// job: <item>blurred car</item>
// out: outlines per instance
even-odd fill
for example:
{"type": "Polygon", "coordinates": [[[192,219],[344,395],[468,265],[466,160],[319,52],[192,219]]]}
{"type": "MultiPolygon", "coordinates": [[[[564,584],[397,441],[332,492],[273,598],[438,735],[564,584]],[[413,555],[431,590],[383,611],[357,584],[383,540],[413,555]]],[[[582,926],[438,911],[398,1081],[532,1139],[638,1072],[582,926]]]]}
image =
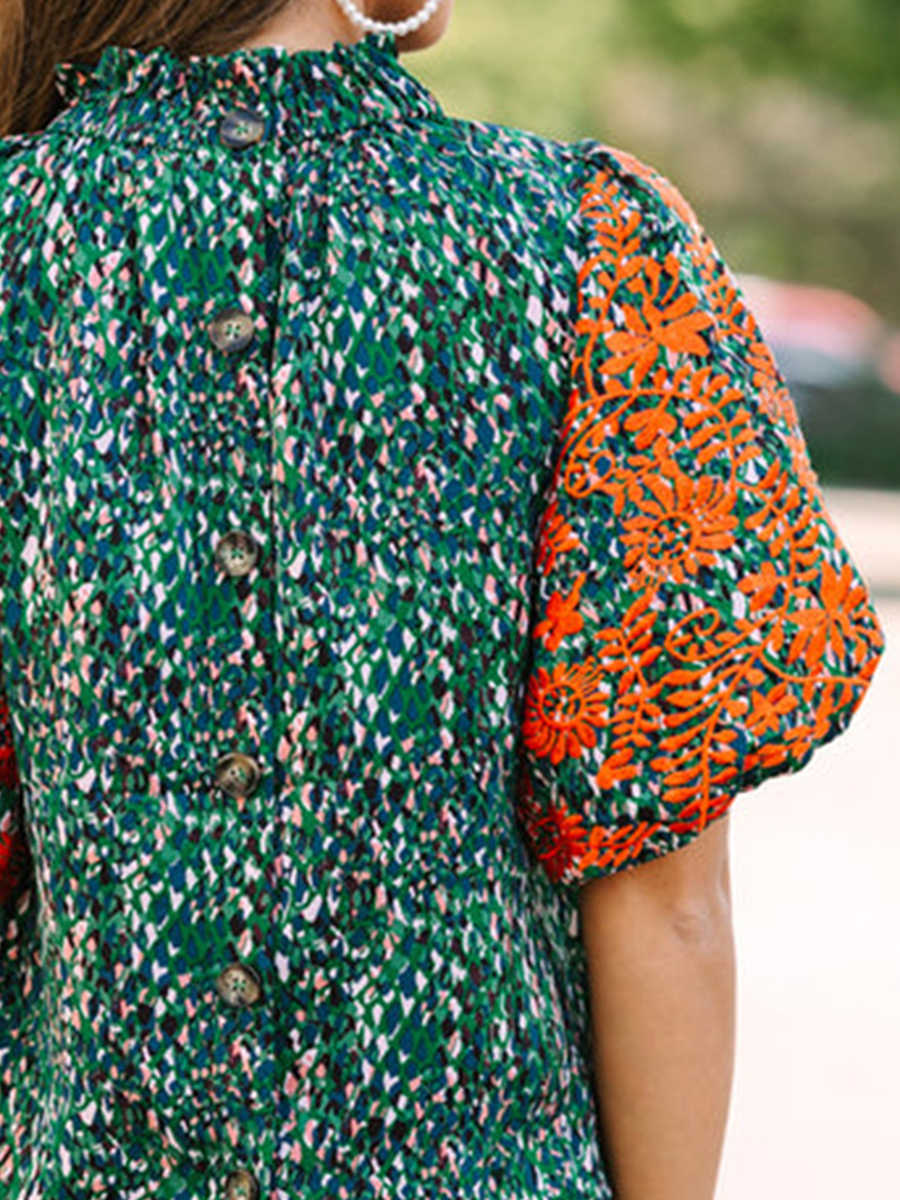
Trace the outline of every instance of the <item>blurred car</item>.
{"type": "Polygon", "coordinates": [[[786,379],[795,402],[814,466],[823,484],[868,488],[900,488],[900,336],[872,308],[854,296],[832,289],[784,283],[745,274],[738,280],[786,379]]]}

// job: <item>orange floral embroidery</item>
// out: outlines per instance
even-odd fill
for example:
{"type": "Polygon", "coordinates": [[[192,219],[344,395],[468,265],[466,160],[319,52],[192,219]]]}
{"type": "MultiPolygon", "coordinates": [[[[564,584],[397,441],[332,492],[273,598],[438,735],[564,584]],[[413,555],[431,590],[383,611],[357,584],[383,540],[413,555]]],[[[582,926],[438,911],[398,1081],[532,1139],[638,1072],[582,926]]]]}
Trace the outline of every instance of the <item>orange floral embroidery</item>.
{"type": "Polygon", "coordinates": [[[784,717],[798,707],[799,700],[789,689],[786,683],[778,684],[768,692],[757,690],[752,693],[748,701],[748,710],[745,718],[748,729],[758,737],[770,734],[777,736],[783,725],[784,717]]]}
{"type": "Polygon", "coordinates": [[[535,665],[526,689],[524,745],[533,758],[554,766],[587,763],[577,810],[530,792],[524,810],[526,825],[552,877],[571,882],[587,871],[607,871],[671,847],[723,814],[741,789],[804,760],[862,698],[884,642],[863,586],[826,517],[790,396],[748,310],[690,209],[667,182],[629,157],[609,152],[612,163],[586,189],[581,210],[590,230],[591,252],[579,273],[580,303],[571,390],[553,479],[554,499],[538,556],[549,599],[536,629],[535,665]],[[640,212],[616,177],[622,169],[654,188],[681,220],[682,227],[655,224],[646,234],[640,212]],[[595,656],[574,665],[552,658],[572,631],[592,640],[595,656]],[[553,583],[556,538],[565,545],[567,591],[553,583]],[[667,239],[663,257],[653,257],[655,236],[667,239]],[[677,232],[680,256],[670,249],[677,232]]]}
{"type": "MultiPolygon", "coordinates": [[[[14,788],[18,786],[19,780],[17,762],[12,745],[0,746],[0,787],[14,788]]],[[[5,706],[5,702],[0,701],[3,705],[3,711],[0,715],[0,721],[8,722],[8,713],[5,706]]]]}
{"type": "Polygon", "coordinates": [[[579,757],[584,749],[597,744],[596,729],[607,723],[608,689],[604,685],[602,672],[594,661],[590,660],[570,666],[556,662],[551,673],[540,667],[530,678],[526,694],[523,722],[523,738],[527,747],[539,757],[549,756],[554,766],[567,757],[579,757]]]}
{"type": "Polygon", "coordinates": [[[670,255],[662,265],[649,258],[643,261],[641,274],[630,282],[629,291],[640,299],[640,309],[626,302],[622,306],[627,329],[621,330],[616,322],[606,319],[606,345],[613,354],[603,364],[602,369],[606,374],[619,375],[634,368],[634,384],[640,384],[657,361],[660,348],[705,358],[710,353],[708,343],[699,334],[713,324],[712,317],[697,307],[697,298],[686,292],[679,293],[680,269],[676,259],[670,255]]]}
{"type": "Polygon", "coordinates": [[[792,662],[802,655],[811,667],[818,667],[829,650],[844,659],[849,653],[857,660],[866,647],[857,625],[858,611],[867,603],[867,592],[857,581],[849,564],[844,564],[839,576],[827,562],[822,564],[821,596],[819,605],[790,613],[789,621],[800,627],[790,646],[788,657],[792,662]]]}
{"type": "Polygon", "coordinates": [[[660,402],[650,408],[631,413],[625,421],[625,429],[636,434],[634,441],[637,449],[643,450],[652,445],[658,439],[667,439],[677,430],[677,421],[670,408],[670,399],[667,388],[662,388],[660,402]]]}
{"type": "Polygon", "coordinates": [[[583,854],[586,842],[586,835],[580,814],[570,812],[564,804],[552,804],[542,810],[534,801],[533,785],[526,769],[522,774],[518,804],[518,808],[528,842],[537,858],[553,881],[558,881],[571,871],[583,854]]]}
{"type": "Polygon", "coordinates": [[[558,501],[554,500],[546,507],[539,532],[537,567],[543,574],[547,574],[554,569],[559,559],[569,551],[581,545],[571,525],[560,514],[558,501]]]}
{"type": "Polygon", "coordinates": [[[751,613],[770,607],[776,603],[779,596],[783,596],[785,588],[790,582],[783,578],[772,562],[764,562],[758,572],[749,575],[738,583],[738,589],[749,596],[751,613]]]}
{"type": "Polygon", "coordinates": [[[678,583],[696,575],[701,566],[715,567],[718,553],[731,547],[738,522],[733,513],[733,496],[722,481],[706,476],[694,480],[678,470],[669,460],[664,467],[669,478],[647,474],[638,502],[639,513],[623,522],[622,544],[626,547],[625,566],[631,571],[635,582],[648,578],[668,578],[678,583]]]}
{"type": "Polygon", "coordinates": [[[708,242],[704,238],[701,271],[704,278],[704,289],[707,300],[713,312],[717,326],[724,336],[747,336],[748,316],[744,303],[731,278],[725,274],[716,274],[712,249],[708,242]]]}
{"type": "Polygon", "coordinates": [[[702,796],[683,806],[677,816],[668,821],[668,828],[672,834],[680,835],[702,831],[713,820],[723,815],[730,807],[734,798],[733,794],[727,792],[716,797],[702,796]]]}
{"type": "Polygon", "coordinates": [[[761,745],[754,751],[748,754],[746,761],[746,769],[753,770],[760,768],[767,771],[775,771],[782,767],[789,757],[787,746],[781,742],[769,742],[761,745]]]}
{"type": "Polygon", "coordinates": [[[605,758],[595,777],[598,788],[605,789],[615,787],[618,783],[632,779],[640,773],[640,766],[633,762],[633,748],[625,747],[605,758]]]}
{"type": "Polygon", "coordinates": [[[621,626],[599,629],[594,635],[598,643],[597,657],[607,678],[615,682],[617,705],[610,715],[609,725],[612,735],[612,748],[614,752],[627,748],[651,746],[658,733],[663,712],[659,704],[660,684],[652,679],[655,664],[663,652],[653,633],[657,618],[650,606],[652,596],[643,592],[623,615],[621,626]]]}
{"type": "Polygon", "coordinates": [[[568,634],[578,632],[583,628],[584,620],[578,609],[581,588],[587,573],[582,573],[577,577],[569,595],[564,598],[558,591],[552,594],[547,605],[547,616],[535,626],[534,636],[545,641],[546,648],[554,652],[568,634]]]}
{"type": "Polygon", "coordinates": [[[612,829],[597,825],[591,827],[588,834],[587,848],[577,865],[580,871],[592,866],[607,869],[620,867],[626,862],[637,858],[647,842],[659,829],[661,825],[641,822],[612,829]]]}

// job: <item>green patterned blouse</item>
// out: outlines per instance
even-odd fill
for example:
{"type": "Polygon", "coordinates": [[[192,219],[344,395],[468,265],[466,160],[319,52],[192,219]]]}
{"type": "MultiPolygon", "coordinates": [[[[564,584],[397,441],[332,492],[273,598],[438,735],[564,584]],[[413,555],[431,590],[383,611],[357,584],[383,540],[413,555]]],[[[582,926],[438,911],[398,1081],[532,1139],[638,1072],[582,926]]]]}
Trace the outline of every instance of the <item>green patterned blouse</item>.
{"type": "Polygon", "coordinates": [[[168,51],[108,46],[97,64],[57,67],[64,108],[45,130],[0,141],[0,1191],[19,1200],[610,1200],[596,1106],[577,896],[582,883],[676,851],[764,778],[796,769],[849,722],[877,663],[882,638],[864,586],[824,510],[791,401],[735,283],[681,195],[647,166],[593,139],[569,143],[453,116],[401,64],[391,35],[321,50],[251,49],[181,60],[168,51]]]}

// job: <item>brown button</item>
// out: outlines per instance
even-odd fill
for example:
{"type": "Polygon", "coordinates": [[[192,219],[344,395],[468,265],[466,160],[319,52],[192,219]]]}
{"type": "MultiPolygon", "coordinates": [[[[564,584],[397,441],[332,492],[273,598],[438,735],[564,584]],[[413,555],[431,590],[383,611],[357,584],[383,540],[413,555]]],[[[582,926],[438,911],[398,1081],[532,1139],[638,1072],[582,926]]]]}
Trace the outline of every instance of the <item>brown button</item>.
{"type": "Polygon", "coordinates": [[[215,986],[220,997],[228,1006],[236,1008],[246,1008],[258,1002],[262,994],[262,985],[260,977],[255,969],[244,964],[235,963],[225,968],[217,977],[215,986]]]}
{"type": "Polygon", "coordinates": [[[232,149],[240,150],[259,143],[263,138],[266,126],[264,117],[259,113],[249,108],[237,108],[226,112],[219,122],[218,129],[219,138],[222,143],[232,149]]]}
{"type": "Polygon", "coordinates": [[[245,754],[234,752],[225,755],[219,759],[215,769],[215,784],[234,798],[250,796],[257,787],[261,777],[261,768],[255,759],[245,754]]]}
{"type": "Polygon", "coordinates": [[[255,335],[253,318],[241,309],[235,306],[222,311],[213,318],[208,327],[210,339],[218,350],[225,352],[234,352],[243,350],[251,343],[255,335]]]}
{"type": "Polygon", "coordinates": [[[258,1200],[260,1190],[258,1182],[254,1174],[245,1168],[240,1168],[228,1174],[226,1178],[224,1192],[226,1200],[258,1200]]]}
{"type": "Polygon", "coordinates": [[[220,539],[215,548],[216,561],[228,575],[234,577],[246,575],[252,570],[258,560],[258,551],[254,540],[247,534],[239,530],[231,530],[220,539]]]}

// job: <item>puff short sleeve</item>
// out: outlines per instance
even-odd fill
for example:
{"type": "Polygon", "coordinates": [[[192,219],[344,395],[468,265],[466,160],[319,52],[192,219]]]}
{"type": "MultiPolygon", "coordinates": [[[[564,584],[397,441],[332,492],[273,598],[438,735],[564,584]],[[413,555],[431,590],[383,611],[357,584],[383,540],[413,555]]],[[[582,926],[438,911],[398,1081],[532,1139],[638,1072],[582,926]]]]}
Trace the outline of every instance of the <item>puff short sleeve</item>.
{"type": "Polygon", "coordinates": [[[524,697],[517,811],[529,848],[554,882],[572,887],[679,849],[728,809],[736,794],[805,764],[814,750],[844,730],[867,689],[884,642],[867,590],[827,514],[787,388],[734,279],[683,197],[668,181],[630,156],[588,140],[574,144],[583,174],[577,196],[577,303],[571,383],[536,536],[532,617],[524,697]]]}

